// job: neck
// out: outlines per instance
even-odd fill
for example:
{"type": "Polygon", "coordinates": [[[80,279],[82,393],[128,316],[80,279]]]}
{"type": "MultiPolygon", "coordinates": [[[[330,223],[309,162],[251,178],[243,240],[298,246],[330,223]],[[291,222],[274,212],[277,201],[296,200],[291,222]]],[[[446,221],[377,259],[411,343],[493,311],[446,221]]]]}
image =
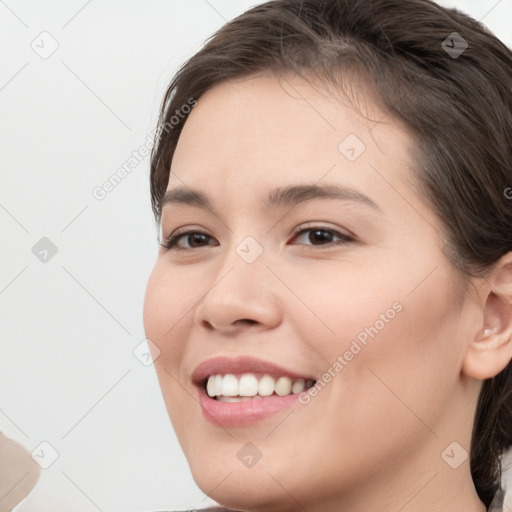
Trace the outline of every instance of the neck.
{"type": "MultiPolygon", "coordinates": [[[[321,503],[316,500],[313,504],[305,504],[308,511],[315,512],[440,512],[487,512],[486,507],[479,497],[475,489],[470,470],[469,457],[456,468],[450,466],[441,456],[454,439],[442,436],[443,438],[432,438],[421,450],[415,452],[414,459],[407,461],[398,454],[390,459],[389,470],[386,474],[377,468],[374,475],[368,474],[366,487],[362,489],[358,486],[357,492],[352,492],[345,488],[335,499],[332,495],[321,503]]],[[[461,456],[456,452],[453,456],[461,456]]]]}

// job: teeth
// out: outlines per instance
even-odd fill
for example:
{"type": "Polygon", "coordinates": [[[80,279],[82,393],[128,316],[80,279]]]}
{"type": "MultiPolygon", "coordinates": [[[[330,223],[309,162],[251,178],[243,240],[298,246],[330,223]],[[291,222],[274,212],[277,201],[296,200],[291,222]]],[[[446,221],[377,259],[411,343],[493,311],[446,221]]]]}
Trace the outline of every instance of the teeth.
{"type": "Polygon", "coordinates": [[[207,379],[206,390],[209,397],[218,397],[218,400],[228,402],[243,401],[251,399],[257,399],[275,394],[279,396],[284,396],[294,393],[299,393],[305,389],[308,384],[311,385],[313,381],[301,379],[291,379],[288,377],[279,377],[276,381],[271,375],[264,375],[258,380],[254,374],[250,373],[245,373],[239,378],[232,374],[220,375],[212,375],[207,379]]]}
{"type": "Polygon", "coordinates": [[[239,389],[238,394],[241,396],[248,397],[255,396],[258,392],[258,387],[259,387],[257,378],[251,374],[243,374],[239,381],[239,389]]]}
{"type": "Polygon", "coordinates": [[[226,396],[231,396],[233,397],[239,395],[239,387],[238,380],[233,374],[228,374],[223,377],[222,386],[222,390],[220,394],[226,396]]]}
{"type": "Polygon", "coordinates": [[[274,386],[274,390],[278,396],[285,396],[291,393],[292,386],[292,382],[290,378],[286,377],[280,377],[276,382],[274,386]]]}
{"type": "Polygon", "coordinates": [[[306,385],[304,379],[298,379],[293,381],[291,390],[293,394],[297,394],[301,392],[305,389],[306,385]]]}
{"type": "Polygon", "coordinates": [[[214,378],[209,378],[207,382],[207,388],[206,386],[207,394],[211,397],[212,397],[216,395],[216,390],[217,388],[216,383],[216,379],[214,378]]]}
{"type": "Polygon", "coordinates": [[[239,396],[235,397],[229,397],[221,396],[217,397],[217,400],[223,402],[233,402],[250,401],[260,399],[262,399],[262,397],[258,395],[252,397],[239,396]]]}
{"type": "Polygon", "coordinates": [[[223,376],[221,375],[216,375],[215,378],[215,386],[217,387],[213,388],[219,391],[219,395],[222,389],[223,376]]]}
{"type": "Polygon", "coordinates": [[[260,380],[258,386],[258,394],[261,396],[269,396],[273,393],[275,381],[272,377],[268,375],[264,375],[260,380]]]}
{"type": "Polygon", "coordinates": [[[250,398],[248,397],[233,397],[221,396],[217,399],[220,401],[225,402],[236,402],[250,400],[250,398]]]}

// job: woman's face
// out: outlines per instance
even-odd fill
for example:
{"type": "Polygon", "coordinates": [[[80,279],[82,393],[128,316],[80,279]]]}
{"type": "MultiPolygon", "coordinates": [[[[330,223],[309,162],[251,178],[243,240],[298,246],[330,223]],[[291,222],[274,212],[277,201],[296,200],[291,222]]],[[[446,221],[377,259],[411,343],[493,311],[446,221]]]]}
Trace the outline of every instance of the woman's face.
{"type": "MultiPolygon", "coordinates": [[[[323,505],[349,503],[379,494],[379,503],[399,505],[397,511],[432,478],[431,490],[457,473],[443,460],[442,451],[456,441],[455,457],[463,463],[463,446],[468,450],[475,386],[460,373],[467,340],[479,329],[472,317],[476,304],[462,290],[457,274],[444,255],[440,221],[411,187],[412,140],[405,130],[377,107],[368,107],[365,118],[323,91],[289,75],[280,81],[268,74],[220,84],[203,94],[184,126],[172,163],[168,192],[182,191],[162,207],[162,241],[180,230],[200,233],[181,236],[173,248],[161,249],[147,287],[143,319],[147,336],[161,350],[155,365],[168,412],[196,482],[210,497],[229,507],[260,507],[258,510],[291,510],[323,505]],[[208,397],[203,381],[210,375],[250,374],[242,379],[213,377],[210,390],[229,397],[243,380],[243,394],[253,394],[263,375],[290,378],[300,392],[302,379],[318,381],[312,390],[281,397],[291,381],[281,378],[272,396],[228,402],[208,397]],[[208,198],[209,207],[189,194],[194,191],[208,198]]],[[[469,459],[458,474],[469,475],[469,459]]]]}

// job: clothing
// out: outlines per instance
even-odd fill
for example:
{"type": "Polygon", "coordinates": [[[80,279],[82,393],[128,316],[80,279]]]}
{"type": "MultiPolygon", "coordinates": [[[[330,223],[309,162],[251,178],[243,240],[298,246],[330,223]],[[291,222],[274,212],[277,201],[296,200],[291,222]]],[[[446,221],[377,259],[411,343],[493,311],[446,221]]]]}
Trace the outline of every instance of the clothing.
{"type": "Polygon", "coordinates": [[[505,492],[503,488],[500,488],[496,493],[493,500],[490,505],[488,509],[488,512],[505,512],[504,503],[505,492]]]}
{"type": "MultiPolygon", "coordinates": [[[[201,509],[197,509],[197,512],[239,512],[234,509],[230,509],[222,507],[208,507],[210,508],[201,509]]],[[[187,511],[174,511],[177,512],[189,512],[187,511]]]]}
{"type": "MultiPolygon", "coordinates": [[[[504,503],[505,491],[501,488],[496,492],[495,496],[488,509],[487,512],[505,512],[504,503]]],[[[230,509],[222,507],[210,507],[205,509],[198,509],[197,512],[238,512],[234,509],[230,509]]],[[[186,512],[185,510],[181,512],[186,512]]]]}
{"type": "MultiPolygon", "coordinates": [[[[211,507],[207,508],[199,508],[198,507],[197,512],[236,512],[238,511],[233,508],[215,507],[211,507]]],[[[189,512],[184,510],[183,512],[189,512]]],[[[501,511],[502,510],[498,511],[501,512],[501,511]]],[[[178,512],[180,511],[175,511],[178,512]]]]}
{"type": "MultiPolygon", "coordinates": [[[[234,509],[230,509],[222,507],[207,507],[209,508],[199,509],[194,509],[192,508],[187,511],[173,511],[176,512],[188,512],[192,510],[199,512],[241,512],[234,509]]],[[[161,511],[159,512],[163,512],[165,511],[161,511]]]]}

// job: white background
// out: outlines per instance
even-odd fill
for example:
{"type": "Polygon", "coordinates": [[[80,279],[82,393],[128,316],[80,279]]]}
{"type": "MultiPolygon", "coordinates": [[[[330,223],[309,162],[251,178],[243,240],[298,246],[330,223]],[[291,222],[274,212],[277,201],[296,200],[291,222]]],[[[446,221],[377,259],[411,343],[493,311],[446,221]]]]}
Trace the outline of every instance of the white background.
{"type": "MultiPolygon", "coordinates": [[[[153,367],[145,367],[132,353],[144,338],[142,309],[145,286],[157,253],[156,229],[151,215],[147,157],[102,201],[93,198],[92,190],[106,181],[143,144],[156,123],[158,109],[166,87],[177,67],[199,49],[204,40],[224,23],[257,2],[245,0],[130,1],[96,0],[50,1],[0,0],[0,145],[2,153],[0,215],[3,238],[1,246],[0,301],[3,335],[0,358],[0,429],[31,451],[45,440],[60,453],[55,463],[45,470],[32,494],[17,510],[24,512],[50,510],[57,512],[180,510],[212,504],[194,483],[170,424],[153,367]],[[60,45],[48,59],[42,59],[30,46],[44,30],[60,45]],[[38,260],[31,249],[42,237],[48,237],[59,250],[46,264],[38,260]]],[[[511,47],[512,0],[461,0],[441,3],[457,7],[483,21],[511,47]]]]}

